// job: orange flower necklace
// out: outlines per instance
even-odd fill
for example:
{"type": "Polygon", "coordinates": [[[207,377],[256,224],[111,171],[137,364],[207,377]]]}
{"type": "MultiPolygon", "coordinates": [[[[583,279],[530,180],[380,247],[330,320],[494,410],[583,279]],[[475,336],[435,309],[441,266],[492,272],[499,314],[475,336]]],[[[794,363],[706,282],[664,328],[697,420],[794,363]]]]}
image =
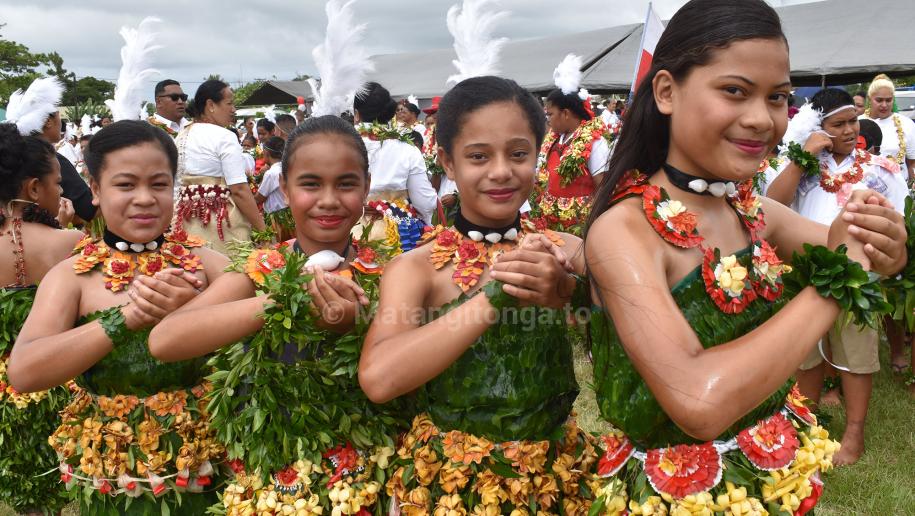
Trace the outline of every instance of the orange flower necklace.
{"type": "MultiPolygon", "coordinates": [[[[452,274],[452,280],[465,294],[478,284],[480,278],[486,266],[491,266],[494,258],[500,254],[514,249],[523,238],[527,231],[523,226],[515,240],[503,240],[495,243],[485,240],[477,241],[465,236],[454,228],[439,225],[425,233],[421,240],[421,245],[432,241],[433,245],[429,259],[435,270],[439,270],[449,263],[454,263],[454,270],[452,274]]],[[[557,245],[561,246],[565,243],[558,234],[546,229],[543,234],[557,245]]]]}
{"type": "Polygon", "coordinates": [[[199,257],[192,253],[190,249],[203,246],[205,242],[198,237],[190,236],[185,231],[177,231],[165,235],[162,245],[153,250],[142,252],[127,252],[110,247],[102,239],[93,239],[87,235],[75,247],[74,254],[78,257],[72,266],[77,274],[84,274],[101,266],[105,287],[113,292],[122,291],[138,273],[149,277],[166,268],[171,264],[189,272],[194,272],[204,269],[199,257]]]}

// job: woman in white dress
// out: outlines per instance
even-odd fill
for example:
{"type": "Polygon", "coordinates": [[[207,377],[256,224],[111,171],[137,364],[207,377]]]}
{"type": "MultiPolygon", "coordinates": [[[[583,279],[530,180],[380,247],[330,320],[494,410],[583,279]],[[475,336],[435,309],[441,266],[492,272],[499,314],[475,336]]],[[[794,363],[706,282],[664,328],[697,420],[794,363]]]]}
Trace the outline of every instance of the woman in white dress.
{"type": "Polygon", "coordinates": [[[208,80],[199,87],[194,98],[195,122],[185,127],[175,139],[179,152],[177,202],[175,225],[205,239],[215,250],[226,253],[226,242],[234,240],[251,240],[252,230],[263,231],[266,226],[248,184],[245,161],[242,148],[236,136],[226,128],[233,122],[235,110],[233,93],[227,84],[217,80],[208,80]]]}
{"type": "Polygon", "coordinates": [[[911,180],[915,166],[915,123],[909,118],[893,112],[895,85],[886,75],[880,74],[874,78],[868,89],[868,97],[869,105],[865,112],[864,117],[874,120],[881,129],[883,136],[881,147],[881,154],[895,161],[911,180]]]}

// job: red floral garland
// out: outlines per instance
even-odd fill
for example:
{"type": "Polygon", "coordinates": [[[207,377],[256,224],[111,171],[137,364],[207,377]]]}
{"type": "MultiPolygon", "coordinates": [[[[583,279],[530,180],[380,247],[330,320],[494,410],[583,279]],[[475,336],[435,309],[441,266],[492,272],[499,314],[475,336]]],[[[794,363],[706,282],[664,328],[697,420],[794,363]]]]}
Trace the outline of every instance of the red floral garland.
{"type": "Polygon", "coordinates": [[[868,163],[870,154],[857,148],[854,152],[855,156],[853,164],[844,172],[834,176],[829,173],[827,164],[821,162],[820,169],[820,185],[823,190],[832,193],[838,192],[846,184],[855,184],[859,182],[863,179],[863,169],[862,165],[868,163]]]}

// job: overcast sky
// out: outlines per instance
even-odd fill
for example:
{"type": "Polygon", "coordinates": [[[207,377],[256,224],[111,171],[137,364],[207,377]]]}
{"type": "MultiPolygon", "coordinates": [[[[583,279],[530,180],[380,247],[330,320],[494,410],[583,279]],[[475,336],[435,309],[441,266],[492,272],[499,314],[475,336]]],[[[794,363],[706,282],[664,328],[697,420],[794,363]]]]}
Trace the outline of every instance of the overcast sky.
{"type": "MultiPolygon", "coordinates": [[[[56,51],[64,57],[64,67],[80,77],[89,75],[114,81],[120,66],[119,50],[123,43],[118,33],[122,25],[136,26],[145,16],[153,15],[162,19],[160,41],[166,47],[158,52],[156,66],[165,77],[176,79],[185,84],[185,91],[192,94],[205,76],[216,72],[234,85],[260,78],[290,79],[301,73],[314,74],[311,51],[323,38],[325,20],[323,0],[226,0],[164,1],[87,0],[72,2],[53,0],[0,0],[0,20],[3,37],[22,43],[37,52],[56,51]]],[[[501,0],[501,6],[513,14],[497,29],[498,35],[516,39],[575,32],[643,21],[649,0],[501,0]]],[[[354,6],[360,21],[368,24],[365,44],[371,54],[392,53],[449,47],[452,43],[444,22],[447,10],[457,0],[358,0],[354,6]]],[[[655,9],[663,19],[668,19],[686,0],[654,0],[655,9]]],[[[776,6],[800,3],[805,0],[768,0],[776,6]]]]}

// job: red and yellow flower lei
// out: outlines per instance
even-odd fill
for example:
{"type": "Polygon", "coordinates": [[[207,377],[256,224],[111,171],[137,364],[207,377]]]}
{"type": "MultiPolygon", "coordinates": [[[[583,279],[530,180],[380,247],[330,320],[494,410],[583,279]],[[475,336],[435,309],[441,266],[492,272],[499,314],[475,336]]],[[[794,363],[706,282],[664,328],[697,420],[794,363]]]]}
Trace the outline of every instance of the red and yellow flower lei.
{"type": "MultiPolygon", "coordinates": [[[[449,263],[455,264],[451,280],[465,293],[477,285],[485,267],[491,266],[493,258],[504,252],[514,249],[516,242],[520,242],[524,235],[524,230],[518,233],[517,241],[492,243],[483,241],[477,242],[465,237],[458,231],[453,228],[447,228],[443,226],[437,226],[424,233],[420,245],[433,241],[433,245],[429,259],[435,270],[439,270],[449,263]]],[[[564,242],[558,234],[549,230],[541,232],[557,245],[562,246],[564,242]]]]}
{"type": "Polygon", "coordinates": [[[149,277],[166,268],[171,264],[193,273],[204,268],[199,258],[190,249],[203,246],[204,242],[201,238],[189,235],[183,231],[176,231],[165,235],[165,241],[158,250],[139,253],[129,253],[111,249],[100,239],[94,239],[87,235],[74,247],[74,255],[78,256],[73,265],[76,274],[83,274],[89,272],[101,265],[106,288],[114,292],[122,291],[138,273],[149,277]]]}
{"type": "Polygon", "coordinates": [[[618,189],[613,200],[618,200],[631,195],[640,195],[644,212],[653,229],[667,242],[684,249],[699,248],[703,255],[701,270],[707,293],[721,311],[732,314],[741,312],[759,296],[771,302],[781,295],[783,288],[781,275],[791,270],[777,256],[773,247],[758,235],[765,227],[765,220],[759,199],[753,190],[751,181],[741,184],[729,201],[750,234],[753,245],[751,263],[742,263],[735,254],[722,257],[718,250],[705,246],[703,237],[698,233],[696,216],[687,210],[681,202],[671,199],[663,188],[648,183],[648,176],[635,172],[623,180],[624,188],[618,189]]]}

